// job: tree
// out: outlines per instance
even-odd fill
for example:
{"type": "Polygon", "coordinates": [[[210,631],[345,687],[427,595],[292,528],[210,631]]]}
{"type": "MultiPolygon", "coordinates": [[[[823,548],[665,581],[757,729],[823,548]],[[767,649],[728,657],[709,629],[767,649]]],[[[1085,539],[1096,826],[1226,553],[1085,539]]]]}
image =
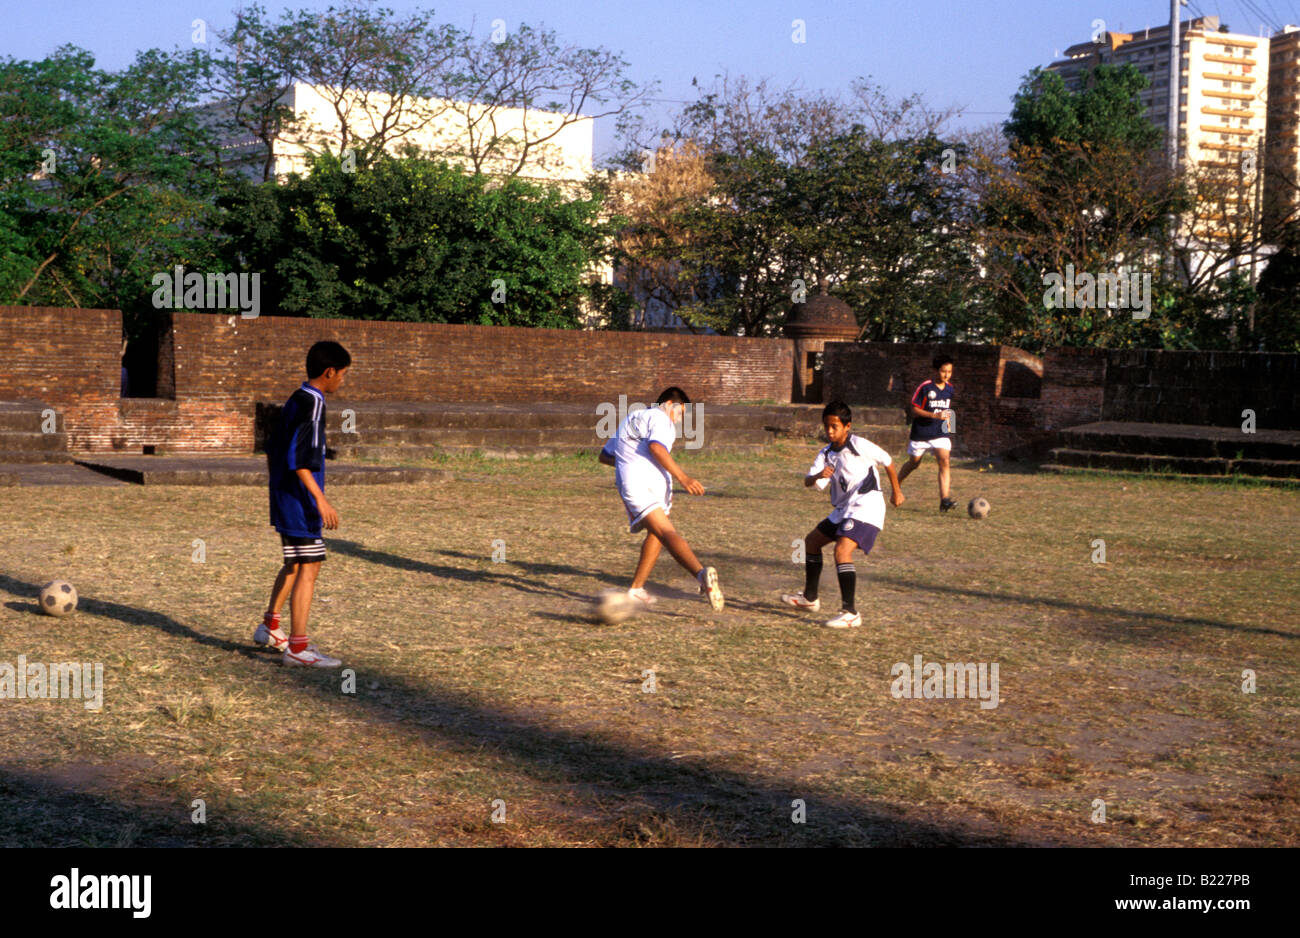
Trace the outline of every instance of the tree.
{"type": "Polygon", "coordinates": [[[130,66],[116,73],[97,70],[90,52],[66,46],[49,58],[35,62],[8,60],[0,63],[0,222],[0,288],[5,302],[116,308],[123,310],[125,335],[132,343],[152,336],[154,310],[149,302],[152,274],[176,264],[211,264],[215,249],[210,221],[218,180],[215,142],[192,110],[201,93],[204,64],[199,53],[141,52],[130,66]]]}
{"type": "Polygon", "coordinates": [[[334,155],[316,157],[307,176],[293,175],[281,185],[242,183],[224,199],[231,262],[262,273],[263,308],[268,314],[571,328],[579,324],[588,290],[587,277],[598,260],[606,233],[597,221],[597,198],[567,198],[556,190],[513,179],[494,186],[487,177],[413,156],[377,156],[364,172],[350,172],[334,155]]]}
{"type": "Polygon", "coordinates": [[[1131,63],[1120,66],[1101,64],[1086,73],[1081,91],[1071,92],[1058,72],[1035,68],[1024,78],[1014,99],[1010,118],[1004,125],[1004,131],[1012,146],[1036,147],[1045,152],[1086,143],[1095,147],[1120,146],[1144,152],[1161,144],[1162,132],[1145,116],[1139,93],[1150,84],[1131,63]]]}
{"type": "Polygon", "coordinates": [[[400,17],[391,10],[355,2],[323,12],[287,10],[273,22],[258,5],[239,12],[234,27],[220,34],[226,52],[213,60],[213,89],[226,103],[213,111],[215,121],[258,139],[264,149],[262,180],[271,178],[273,141],[285,138],[315,154],[352,152],[360,166],[419,137],[426,156],[464,164],[478,172],[511,177],[555,159],[554,141],[577,123],[630,111],[650,92],[625,77],[627,63],[615,52],[564,45],[552,31],[522,25],[512,33],[480,39],[451,25],[435,23],[432,10],[418,10],[400,17]],[[296,82],[306,83],[327,102],[335,126],[325,128],[293,117],[285,103],[285,95],[296,82]]]}
{"type": "Polygon", "coordinates": [[[632,168],[682,141],[705,159],[711,190],[681,201],[652,228],[655,237],[645,244],[626,238],[630,267],[643,271],[666,257],[680,291],[678,313],[688,325],[754,336],[779,331],[794,303],[816,289],[819,279],[857,304],[863,321],[874,315],[873,335],[930,335],[941,321],[957,321],[950,308],[956,294],[926,290],[971,275],[969,256],[962,262],[954,214],[962,209],[961,195],[940,172],[939,162],[951,148],[935,134],[948,115],[929,110],[917,96],[894,102],[863,78],[854,83],[849,99],[724,76],[679,114],[675,128],[663,131],[656,152],[647,146],[649,128],[643,123],[624,126],[627,143],[620,164],[632,168]],[[948,262],[956,261],[959,276],[948,277],[948,262]],[[910,306],[894,302],[904,295],[913,301],[910,306]]]}
{"type": "Polygon", "coordinates": [[[624,328],[643,328],[650,324],[648,309],[652,306],[670,315],[696,302],[702,287],[682,266],[679,248],[690,245],[699,235],[683,223],[686,211],[705,207],[715,184],[706,159],[695,144],[688,142],[675,146],[666,143],[647,156],[642,165],[647,172],[622,174],[604,181],[606,206],[618,215],[611,222],[618,230],[613,242],[614,260],[622,272],[626,294],[636,301],[617,324],[624,328]]]}

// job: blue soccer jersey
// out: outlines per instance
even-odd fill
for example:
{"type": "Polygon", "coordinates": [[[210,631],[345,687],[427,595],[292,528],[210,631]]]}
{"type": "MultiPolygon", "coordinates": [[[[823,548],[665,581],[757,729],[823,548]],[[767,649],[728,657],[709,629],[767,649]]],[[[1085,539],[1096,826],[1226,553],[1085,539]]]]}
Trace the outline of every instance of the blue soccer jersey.
{"type": "Polygon", "coordinates": [[[297,469],[308,469],[323,493],[325,454],[325,401],[322,393],[305,381],[282,408],[279,422],[266,447],[269,476],[270,504],[270,523],[282,534],[297,537],[321,537],[322,519],[315,501],[296,474],[297,469]]]}
{"type": "MultiPolygon", "coordinates": [[[[933,380],[927,380],[921,384],[911,398],[911,403],[929,412],[936,412],[951,409],[954,390],[952,382],[947,382],[943,388],[939,388],[933,380]]],[[[930,418],[913,417],[909,439],[916,441],[929,441],[949,436],[943,429],[943,420],[930,418]]]]}

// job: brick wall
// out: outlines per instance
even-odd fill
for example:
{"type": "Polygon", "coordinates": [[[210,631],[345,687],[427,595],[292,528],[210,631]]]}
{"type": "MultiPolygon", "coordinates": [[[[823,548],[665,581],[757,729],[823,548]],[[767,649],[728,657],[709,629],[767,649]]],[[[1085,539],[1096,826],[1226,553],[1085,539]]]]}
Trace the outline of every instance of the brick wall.
{"type": "MultiPolygon", "coordinates": [[[[303,319],[175,313],[160,338],[158,400],[120,399],[121,318],[118,311],[0,306],[0,400],[40,400],[60,410],[72,450],[197,450],[247,452],[253,449],[255,402],[283,400],[302,381],[304,352],[316,340],[333,337],[350,348],[356,363],[345,390],[348,400],[541,401],[591,403],[618,398],[650,399],[667,384],[680,384],[698,401],[790,401],[794,348],[791,340],[303,319]]],[[[957,456],[1039,451],[1057,430],[1101,419],[1240,425],[1242,409],[1254,409],[1261,429],[1300,429],[1300,356],[1247,353],[1053,349],[1040,359],[1015,347],[829,342],[825,348],[824,397],[862,405],[904,407],[911,393],[930,373],[933,355],[942,349],[955,357],[957,456]]]]}
{"type": "Polygon", "coordinates": [[[167,349],[174,368],[159,384],[174,387],[177,401],[283,401],[304,378],[305,351],[318,339],[335,339],[346,346],[355,360],[343,392],[350,401],[383,400],[599,402],[625,393],[634,399],[651,399],[667,385],[680,384],[693,399],[717,403],[764,400],[790,401],[794,343],[790,340],[407,323],[263,317],[247,320],[237,317],[176,312],[167,349]]]}
{"type": "Polygon", "coordinates": [[[1244,409],[1255,410],[1258,429],[1300,430],[1300,356],[1292,354],[1218,352],[1178,352],[1155,350],[1108,350],[1104,382],[1103,419],[1114,420],[1228,426],[1240,426],[1244,409]]]}
{"type": "Polygon", "coordinates": [[[949,344],[937,345],[913,343],[827,343],[824,358],[824,399],[840,399],[851,405],[894,406],[905,411],[917,386],[932,375],[932,358],[941,351],[954,357],[954,410],[957,414],[957,431],[954,435],[954,455],[960,458],[990,455],[1013,450],[1034,439],[1041,431],[1041,394],[1044,383],[1044,365],[1037,357],[1014,347],[949,344]]]}
{"type": "Polygon", "coordinates": [[[117,310],[0,306],[0,400],[36,399],[55,406],[76,401],[99,400],[117,400],[120,392],[121,358],[121,315],[117,310]]]}

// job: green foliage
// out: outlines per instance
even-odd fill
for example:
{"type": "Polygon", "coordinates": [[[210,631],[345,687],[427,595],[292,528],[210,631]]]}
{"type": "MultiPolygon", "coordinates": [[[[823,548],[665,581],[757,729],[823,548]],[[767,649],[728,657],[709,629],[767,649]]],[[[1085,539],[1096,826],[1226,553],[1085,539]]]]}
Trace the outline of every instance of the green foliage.
{"type": "Polygon", "coordinates": [[[1114,66],[1102,64],[1090,71],[1080,92],[1070,92],[1060,74],[1037,67],[1024,78],[1014,100],[1010,119],[1004,125],[1004,133],[1014,145],[1052,148],[1061,144],[1120,145],[1146,151],[1161,144],[1162,131],[1147,119],[1138,94],[1150,84],[1133,65],[1114,66]]]}
{"type": "Polygon", "coordinates": [[[858,125],[829,138],[813,142],[796,161],[783,160],[773,149],[754,144],[744,154],[718,153],[713,157],[714,198],[686,209],[678,220],[689,235],[679,252],[684,277],[697,283],[700,301],[677,312],[690,323],[748,335],[772,334],[784,324],[800,289],[812,296],[821,284],[855,308],[867,337],[922,340],[961,332],[963,309],[975,283],[975,271],[957,222],[967,210],[955,177],[942,171],[945,157],[956,158],[959,148],[932,135],[884,140],[858,125]]]}
{"type": "Polygon", "coordinates": [[[123,309],[128,337],[137,337],[149,329],[151,275],[179,263],[212,266],[214,243],[207,229],[218,181],[212,142],[188,108],[196,102],[205,64],[197,53],[142,52],[128,68],[115,73],[95,69],[91,53],[67,46],[43,61],[0,61],[0,199],[0,302],[123,309]]]}
{"type": "Polygon", "coordinates": [[[538,186],[515,178],[498,183],[444,163],[409,157],[377,156],[368,167],[350,173],[336,157],[318,157],[306,177],[294,176],[282,184],[240,185],[224,198],[230,262],[262,274],[263,308],[267,314],[571,328],[580,324],[588,272],[598,257],[605,235],[597,219],[597,198],[568,198],[555,189],[538,186]]]}

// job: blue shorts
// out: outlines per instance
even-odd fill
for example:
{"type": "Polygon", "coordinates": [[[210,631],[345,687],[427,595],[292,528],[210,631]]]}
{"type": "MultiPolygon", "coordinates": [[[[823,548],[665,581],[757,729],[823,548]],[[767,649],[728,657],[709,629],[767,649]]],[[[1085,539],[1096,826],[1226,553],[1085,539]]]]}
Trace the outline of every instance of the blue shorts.
{"type": "Polygon", "coordinates": [[[819,523],[816,530],[824,536],[833,541],[841,537],[847,537],[854,541],[865,554],[869,554],[873,547],[876,539],[880,532],[879,528],[873,525],[852,519],[845,519],[837,525],[827,517],[819,523]]]}

